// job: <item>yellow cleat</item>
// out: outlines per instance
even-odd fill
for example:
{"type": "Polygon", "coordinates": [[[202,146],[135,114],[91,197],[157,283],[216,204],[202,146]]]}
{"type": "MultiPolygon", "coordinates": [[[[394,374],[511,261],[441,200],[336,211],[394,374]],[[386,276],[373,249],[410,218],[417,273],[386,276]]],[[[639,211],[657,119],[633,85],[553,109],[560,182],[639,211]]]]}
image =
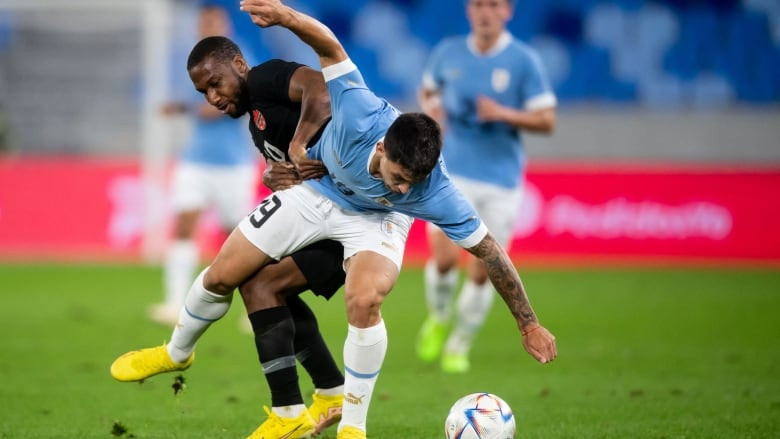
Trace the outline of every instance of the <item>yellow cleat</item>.
{"type": "Polygon", "coordinates": [[[288,418],[279,416],[271,411],[267,406],[262,407],[269,417],[246,439],[287,439],[310,438],[314,433],[315,423],[311,416],[307,410],[303,410],[301,414],[295,418],[288,418]]]}
{"type": "Polygon", "coordinates": [[[133,351],[131,351],[122,355],[113,362],[110,369],[111,374],[114,379],[125,382],[132,381],[139,381],[150,377],[160,373],[184,370],[190,367],[194,359],[194,351],[185,362],[181,363],[175,362],[169,357],[165,343],[161,346],[133,351]]]}
{"type": "Polygon", "coordinates": [[[307,408],[315,423],[315,436],[321,433],[330,426],[340,421],[342,412],[343,400],[343,394],[334,396],[322,395],[315,393],[313,395],[313,403],[307,408]]]}
{"type": "Polygon", "coordinates": [[[337,432],[337,439],[366,439],[366,432],[355,427],[346,426],[337,432]]]}

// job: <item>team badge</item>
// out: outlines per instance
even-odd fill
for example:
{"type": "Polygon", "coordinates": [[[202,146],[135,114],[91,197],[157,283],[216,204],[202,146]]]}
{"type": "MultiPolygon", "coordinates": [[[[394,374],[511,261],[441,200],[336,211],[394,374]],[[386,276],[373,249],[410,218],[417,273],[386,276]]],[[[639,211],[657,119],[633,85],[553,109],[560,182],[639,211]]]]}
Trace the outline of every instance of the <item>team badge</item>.
{"type": "Polygon", "coordinates": [[[394,204],[387,199],[388,198],[382,197],[377,197],[379,198],[375,198],[374,201],[386,207],[392,207],[393,205],[394,204]]]}
{"type": "Polygon", "coordinates": [[[395,224],[388,220],[383,220],[381,223],[380,227],[383,233],[387,235],[392,235],[395,229],[395,224]]]}
{"type": "Polygon", "coordinates": [[[265,130],[266,126],[266,122],[264,117],[260,111],[258,110],[253,110],[252,113],[252,118],[254,123],[258,130],[263,131],[265,130]]]}
{"type": "Polygon", "coordinates": [[[491,84],[494,91],[498,93],[503,93],[508,88],[511,77],[510,72],[506,69],[501,68],[497,68],[493,70],[491,78],[491,84]]]}

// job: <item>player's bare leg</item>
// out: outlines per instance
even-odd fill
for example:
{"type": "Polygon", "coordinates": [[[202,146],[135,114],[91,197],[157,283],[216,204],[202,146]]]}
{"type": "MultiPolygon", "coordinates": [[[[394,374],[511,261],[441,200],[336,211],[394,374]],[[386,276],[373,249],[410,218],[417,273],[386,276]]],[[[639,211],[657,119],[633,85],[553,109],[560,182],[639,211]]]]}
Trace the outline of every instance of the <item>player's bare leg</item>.
{"type": "Polygon", "coordinates": [[[172,326],[177,322],[179,311],[184,303],[185,298],[196,271],[199,259],[199,253],[195,238],[196,229],[201,213],[201,209],[192,209],[178,212],[174,218],[173,239],[169,244],[165,255],[163,276],[164,292],[164,301],[150,306],[148,312],[150,319],[161,324],[172,326]]]}
{"type": "Polygon", "coordinates": [[[489,280],[487,271],[483,262],[470,255],[467,267],[467,278],[458,295],[453,328],[444,347],[441,362],[442,369],[446,372],[455,373],[462,373],[471,369],[468,355],[476,335],[481,328],[492,306],[495,295],[494,289],[489,280]]]}
{"type": "Polygon", "coordinates": [[[387,332],[380,312],[381,304],[396,282],[398,275],[398,266],[386,257],[370,251],[362,251],[347,260],[345,265],[347,273],[345,291],[347,314],[349,324],[347,337],[344,347],[345,382],[344,389],[344,406],[339,430],[354,431],[357,437],[365,434],[367,414],[373,390],[386,353],[387,343],[387,332]]]}
{"type": "Polygon", "coordinates": [[[458,264],[462,249],[456,245],[438,228],[429,226],[428,236],[431,253],[431,258],[426,265],[424,274],[425,284],[425,297],[428,308],[428,315],[419,332],[416,347],[417,353],[420,359],[426,362],[435,361],[440,355],[447,336],[452,315],[452,308],[453,298],[458,279],[458,264]]]}

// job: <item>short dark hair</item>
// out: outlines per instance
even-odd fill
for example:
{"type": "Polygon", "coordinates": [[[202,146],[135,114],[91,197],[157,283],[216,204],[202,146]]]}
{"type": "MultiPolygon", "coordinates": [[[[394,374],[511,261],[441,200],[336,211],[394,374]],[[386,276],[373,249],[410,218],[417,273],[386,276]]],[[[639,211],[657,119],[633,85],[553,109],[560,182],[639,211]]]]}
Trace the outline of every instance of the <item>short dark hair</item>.
{"type": "Polygon", "coordinates": [[[392,123],[387,132],[384,139],[385,151],[388,159],[398,164],[408,171],[416,181],[420,181],[429,175],[438,162],[442,146],[441,129],[435,120],[423,113],[406,113],[401,115],[392,123]]]}
{"type": "Polygon", "coordinates": [[[240,48],[234,42],[228,38],[223,36],[211,36],[205,38],[198,42],[190,52],[187,62],[187,70],[189,71],[195,66],[199,64],[209,57],[215,58],[218,62],[231,62],[236,55],[242,55],[240,48]]]}

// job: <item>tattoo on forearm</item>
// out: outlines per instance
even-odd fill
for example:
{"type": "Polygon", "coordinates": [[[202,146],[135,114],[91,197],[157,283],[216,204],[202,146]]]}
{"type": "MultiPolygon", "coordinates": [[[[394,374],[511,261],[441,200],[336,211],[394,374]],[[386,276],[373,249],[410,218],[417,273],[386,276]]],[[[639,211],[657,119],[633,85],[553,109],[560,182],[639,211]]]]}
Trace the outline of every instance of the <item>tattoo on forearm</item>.
{"type": "Polygon", "coordinates": [[[521,323],[521,327],[525,327],[531,323],[537,322],[537,319],[526,294],[520,278],[514,266],[506,253],[489,233],[479,244],[467,250],[483,261],[487,269],[489,277],[495,288],[502,297],[513,315],[521,323]]]}

